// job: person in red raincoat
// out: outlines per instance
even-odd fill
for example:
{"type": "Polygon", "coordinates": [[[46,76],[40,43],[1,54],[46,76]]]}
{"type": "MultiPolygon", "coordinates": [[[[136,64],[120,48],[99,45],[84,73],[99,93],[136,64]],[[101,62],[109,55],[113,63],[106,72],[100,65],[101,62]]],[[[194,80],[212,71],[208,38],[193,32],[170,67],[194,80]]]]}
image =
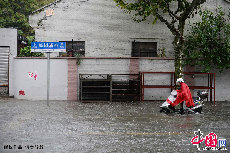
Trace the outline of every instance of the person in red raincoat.
{"type": "Polygon", "coordinates": [[[183,102],[184,101],[186,102],[186,106],[189,108],[194,107],[195,105],[193,101],[193,99],[189,88],[187,84],[185,83],[184,82],[182,78],[178,78],[176,82],[180,84],[181,89],[179,90],[177,90],[177,97],[173,104],[173,106],[177,106],[176,105],[183,102]]]}

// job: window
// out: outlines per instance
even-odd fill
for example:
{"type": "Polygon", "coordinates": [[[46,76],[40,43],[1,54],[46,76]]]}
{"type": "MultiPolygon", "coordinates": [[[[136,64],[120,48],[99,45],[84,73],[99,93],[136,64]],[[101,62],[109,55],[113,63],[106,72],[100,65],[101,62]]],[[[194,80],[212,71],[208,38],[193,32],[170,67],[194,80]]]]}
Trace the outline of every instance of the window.
{"type": "Polygon", "coordinates": [[[157,42],[134,42],[136,41],[132,42],[132,57],[157,57],[157,42]]]}
{"type": "MultiPolygon", "coordinates": [[[[67,54],[69,57],[73,57],[77,54],[80,54],[81,56],[85,56],[85,41],[66,41],[66,50],[67,54]]],[[[59,55],[63,56],[63,53],[62,53],[59,55]]]]}

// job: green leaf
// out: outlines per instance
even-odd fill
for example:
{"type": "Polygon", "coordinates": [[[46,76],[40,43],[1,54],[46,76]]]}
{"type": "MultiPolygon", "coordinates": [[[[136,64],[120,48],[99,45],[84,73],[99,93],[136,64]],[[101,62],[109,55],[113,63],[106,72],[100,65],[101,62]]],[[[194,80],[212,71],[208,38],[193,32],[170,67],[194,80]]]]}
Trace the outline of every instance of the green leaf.
{"type": "Polygon", "coordinates": [[[211,69],[210,65],[213,65],[221,71],[230,67],[230,44],[230,27],[230,21],[229,17],[225,15],[225,14],[222,10],[222,8],[218,8],[218,10],[216,14],[213,13],[207,10],[204,10],[200,12],[202,19],[201,21],[196,23],[191,26],[191,31],[187,37],[186,35],[185,48],[184,53],[185,63],[191,62],[191,58],[195,64],[203,67],[203,71],[206,72],[210,70],[211,69]]]}

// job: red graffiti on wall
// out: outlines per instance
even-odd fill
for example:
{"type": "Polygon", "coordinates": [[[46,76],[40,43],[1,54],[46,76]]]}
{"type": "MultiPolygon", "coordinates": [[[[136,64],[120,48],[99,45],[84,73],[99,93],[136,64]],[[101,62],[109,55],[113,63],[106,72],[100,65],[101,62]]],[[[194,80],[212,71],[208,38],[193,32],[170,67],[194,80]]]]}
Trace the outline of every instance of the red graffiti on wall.
{"type": "Polygon", "coordinates": [[[19,93],[19,95],[25,95],[25,92],[22,90],[20,90],[19,93]]]}
{"type": "Polygon", "coordinates": [[[28,77],[30,78],[34,78],[36,81],[38,76],[36,72],[28,72],[28,77]]]}

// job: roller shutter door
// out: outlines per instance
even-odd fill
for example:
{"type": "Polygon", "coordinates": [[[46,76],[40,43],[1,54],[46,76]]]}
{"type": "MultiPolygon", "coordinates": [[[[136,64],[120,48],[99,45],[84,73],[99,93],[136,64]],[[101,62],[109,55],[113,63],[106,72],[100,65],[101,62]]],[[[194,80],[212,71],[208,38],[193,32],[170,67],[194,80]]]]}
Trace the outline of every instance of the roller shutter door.
{"type": "Polygon", "coordinates": [[[9,72],[8,74],[9,64],[9,47],[0,47],[0,86],[3,87],[3,86],[8,87],[8,78],[9,72]]]}

